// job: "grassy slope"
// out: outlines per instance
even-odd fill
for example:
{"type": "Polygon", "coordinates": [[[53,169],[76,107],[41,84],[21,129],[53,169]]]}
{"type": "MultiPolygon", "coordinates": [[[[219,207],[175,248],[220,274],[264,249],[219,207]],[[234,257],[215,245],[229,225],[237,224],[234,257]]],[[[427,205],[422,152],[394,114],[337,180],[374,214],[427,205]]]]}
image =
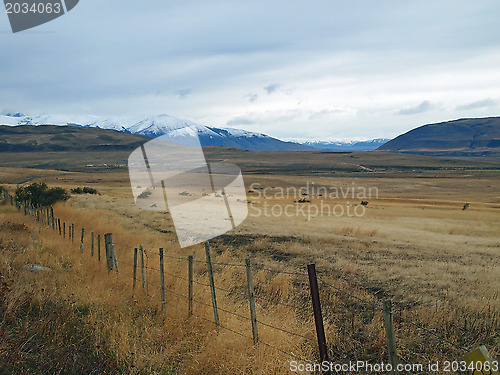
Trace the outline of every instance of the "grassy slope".
{"type": "MultiPolygon", "coordinates": [[[[78,305],[60,295],[54,278],[51,273],[35,274],[19,268],[24,264],[47,255],[47,251],[36,241],[38,229],[30,223],[24,224],[25,218],[10,206],[0,205],[0,338],[0,374],[46,374],[50,373],[81,374],[109,374],[121,372],[117,362],[103,351],[96,350],[94,343],[94,333],[87,320],[88,309],[78,305]],[[35,247],[37,254],[32,254],[35,247]]],[[[69,263],[61,263],[62,268],[69,266],[69,263]]],[[[53,272],[61,271],[54,267],[53,272]]]]}

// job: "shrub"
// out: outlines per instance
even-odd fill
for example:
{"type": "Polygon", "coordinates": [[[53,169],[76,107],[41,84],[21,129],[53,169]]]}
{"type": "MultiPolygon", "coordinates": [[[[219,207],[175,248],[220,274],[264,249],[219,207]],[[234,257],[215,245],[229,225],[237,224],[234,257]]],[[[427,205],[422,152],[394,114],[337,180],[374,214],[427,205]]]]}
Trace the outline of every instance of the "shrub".
{"type": "Polygon", "coordinates": [[[86,187],[80,188],[82,187],[79,187],[71,189],[71,193],[76,194],[98,194],[97,190],[94,188],[90,187],[86,187]]]}
{"type": "Polygon", "coordinates": [[[61,187],[50,188],[44,183],[33,183],[30,185],[16,188],[16,199],[19,201],[30,202],[33,204],[43,206],[48,206],[52,205],[58,201],[66,201],[70,197],[66,190],[61,187]]]}
{"type": "Polygon", "coordinates": [[[88,194],[98,194],[97,190],[95,188],[89,187],[84,187],[83,189],[83,193],[88,194]]]}

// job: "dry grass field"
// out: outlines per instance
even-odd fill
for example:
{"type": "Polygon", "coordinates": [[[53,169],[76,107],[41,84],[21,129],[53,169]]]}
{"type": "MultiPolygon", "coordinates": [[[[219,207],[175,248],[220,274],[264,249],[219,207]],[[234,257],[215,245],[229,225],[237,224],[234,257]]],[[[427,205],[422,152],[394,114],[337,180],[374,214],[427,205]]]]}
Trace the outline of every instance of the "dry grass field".
{"type": "MultiPolygon", "coordinates": [[[[399,172],[395,164],[384,173],[374,173],[374,160],[356,160],[360,174],[342,170],[338,173],[322,174],[326,166],[298,174],[293,167],[269,174],[265,162],[251,160],[245,176],[250,214],[240,227],[211,241],[212,259],[215,273],[221,327],[214,326],[209,288],[196,283],[194,315],[188,319],[188,302],[177,294],[167,293],[165,310],[160,309],[157,248],[165,248],[166,286],[172,292],[187,295],[187,263],[181,259],[193,254],[195,261],[206,259],[202,244],[180,249],[168,213],[139,210],[134,204],[125,169],[89,173],[0,167],[0,184],[13,192],[14,184],[26,178],[69,189],[79,186],[94,186],[101,195],[73,195],[67,202],[55,204],[54,215],[77,228],[74,243],[4,203],[0,208],[1,334],[9,338],[0,342],[0,360],[19,373],[34,372],[41,363],[57,372],[87,373],[94,367],[95,373],[208,374],[290,374],[291,354],[302,359],[317,360],[317,343],[289,332],[314,339],[315,333],[305,266],[313,261],[323,281],[379,307],[390,298],[396,313],[462,347],[473,349],[484,343],[494,356],[500,354],[500,171],[492,163],[482,170],[477,162],[457,162],[455,167],[443,170],[430,165],[415,171],[406,166],[399,172]],[[120,273],[106,273],[105,265],[89,254],[90,233],[101,234],[113,232],[120,273]],[[244,259],[251,258],[256,289],[260,345],[253,346],[246,286],[244,259]],[[139,283],[132,291],[133,250],[141,245],[147,250],[147,296],[139,283]],[[21,269],[22,265],[31,263],[49,266],[53,272],[37,274],[21,269]],[[85,228],[85,252],[79,252],[80,228],[85,228]]],[[[346,362],[336,351],[353,361],[388,362],[382,311],[320,282],[320,291],[331,361],[346,362]]],[[[402,320],[395,318],[398,353],[411,363],[460,359],[464,351],[402,320]]],[[[197,283],[208,284],[205,263],[196,261],[194,269],[197,283]]]]}

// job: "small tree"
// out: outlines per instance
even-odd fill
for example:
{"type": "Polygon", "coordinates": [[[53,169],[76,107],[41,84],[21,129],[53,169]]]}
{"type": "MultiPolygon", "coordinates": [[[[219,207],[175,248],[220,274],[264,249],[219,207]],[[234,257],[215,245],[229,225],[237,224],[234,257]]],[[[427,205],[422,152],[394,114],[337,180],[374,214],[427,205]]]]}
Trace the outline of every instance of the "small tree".
{"type": "Polygon", "coordinates": [[[44,183],[33,183],[30,185],[16,188],[16,198],[18,201],[29,202],[36,205],[45,206],[50,206],[59,201],[66,201],[70,197],[66,191],[66,190],[61,187],[50,188],[44,183]]]}

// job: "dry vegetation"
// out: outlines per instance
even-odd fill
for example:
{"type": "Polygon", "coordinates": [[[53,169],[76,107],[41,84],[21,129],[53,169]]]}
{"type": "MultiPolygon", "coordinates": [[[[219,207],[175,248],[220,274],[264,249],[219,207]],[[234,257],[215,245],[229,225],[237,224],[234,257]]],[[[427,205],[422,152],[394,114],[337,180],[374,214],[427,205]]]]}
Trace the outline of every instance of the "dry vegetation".
{"type": "MultiPolygon", "coordinates": [[[[221,325],[241,333],[244,337],[214,325],[211,307],[195,303],[195,316],[188,319],[187,301],[169,292],[164,312],[160,308],[158,271],[147,271],[148,295],[143,295],[139,281],[134,294],[132,288],[133,248],[141,245],[148,250],[147,267],[158,269],[157,249],[162,246],[168,256],[205,258],[202,245],[179,249],[168,214],[138,210],[133,204],[126,173],[80,173],[7,169],[0,169],[1,181],[16,181],[28,176],[43,176],[48,185],[65,187],[90,186],[97,188],[101,195],[75,195],[68,202],[54,206],[55,215],[68,224],[75,223],[77,239],[83,226],[86,232],[84,253],[80,254],[78,240],[73,243],[6,205],[0,206],[0,271],[2,287],[0,294],[0,333],[9,339],[0,343],[0,362],[20,373],[38,371],[43,365],[64,373],[78,362],[75,373],[95,373],[287,374],[291,357],[263,344],[253,346],[249,321],[221,311],[221,325]],[[89,252],[90,232],[114,234],[120,273],[109,273],[89,252]],[[51,273],[34,274],[19,267],[27,263],[41,264],[52,269],[51,273]]],[[[462,346],[473,348],[484,343],[495,356],[500,350],[500,268],[498,176],[491,172],[476,172],[471,175],[439,172],[440,179],[429,175],[351,178],[247,175],[246,184],[269,188],[270,198],[258,197],[260,189],[248,194],[251,207],[262,209],[264,204],[282,206],[293,203],[298,197],[275,197],[280,187],[301,187],[314,180],[316,186],[357,187],[378,187],[378,197],[369,197],[364,217],[332,216],[250,217],[236,230],[213,240],[213,261],[242,265],[245,258],[252,258],[256,288],[258,319],[264,323],[311,338],[315,337],[306,276],[270,272],[266,269],[304,274],[308,262],[315,262],[321,277],[333,285],[379,306],[387,299],[393,300],[395,312],[462,346]],[[471,206],[462,211],[465,201],[471,206]],[[277,302],[300,307],[295,309],[277,302]]],[[[320,284],[328,344],[352,360],[386,361],[385,337],[382,313],[376,309],[320,284]]],[[[413,362],[460,359],[462,351],[396,318],[398,349],[402,356],[413,362]]],[[[215,265],[215,284],[227,291],[218,291],[218,306],[245,317],[249,316],[244,267],[215,265]]],[[[259,331],[261,341],[303,358],[316,359],[316,344],[260,324],[259,331]]],[[[188,275],[186,261],[166,258],[166,271],[181,277],[188,275]]],[[[308,196],[312,206],[320,202],[355,207],[361,199],[332,199],[308,196]]],[[[187,295],[187,281],[167,275],[166,284],[170,291],[187,295]]],[[[195,300],[211,305],[208,288],[195,284],[195,300]]],[[[195,262],[195,281],[208,284],[205,264],[195,262]]],[[[332,353],[331,360],[338,362],[346,361],[332,353]]]]}

